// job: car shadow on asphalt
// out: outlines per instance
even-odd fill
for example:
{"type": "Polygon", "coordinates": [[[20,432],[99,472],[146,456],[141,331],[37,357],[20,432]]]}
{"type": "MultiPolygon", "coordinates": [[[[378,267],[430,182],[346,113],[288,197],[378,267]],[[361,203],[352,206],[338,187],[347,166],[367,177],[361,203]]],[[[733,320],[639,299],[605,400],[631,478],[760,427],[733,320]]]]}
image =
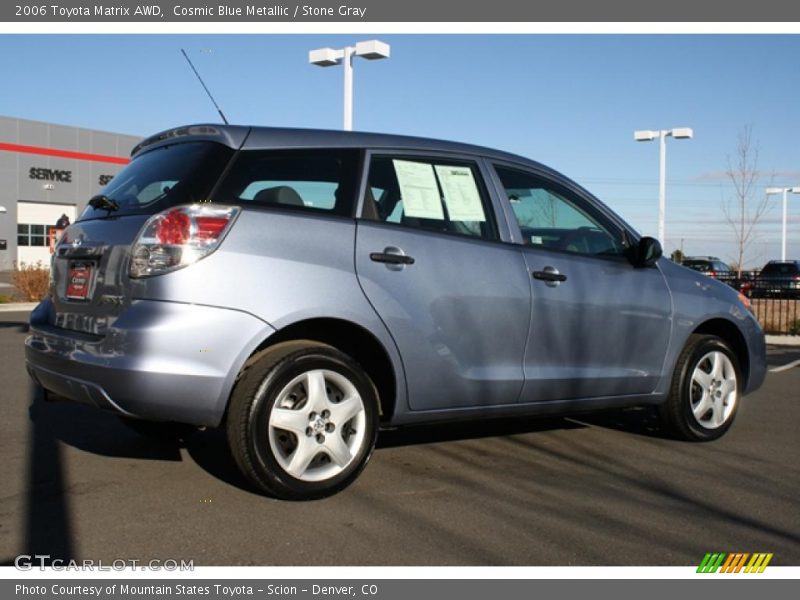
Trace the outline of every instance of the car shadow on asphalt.
{"type": "Polygon", "coordinates": [[[668,432],[662,428],[656,407],[647,406],[582,414],[570,417],[570,421],[586,426],[599,427],[651,438],[672,439],[668,432]]]}
{"type": "MultiPolygon", "coordinates": [[[[384,430],[379,433],[376,448],[377,453],[384,449],[416,445],[433,444],[488,438],[500,438],[522,434],[541,433],[559,430],[570,430],[599,427],[656,438],[666,437],[659,427],[656,411],[647,409],[627,409],[583,414],[572,417],[520,417],[411,426],[398,429],[384,430]]],[[[193,435],[184,442],[190,456],[198,466],[214,477],[244,491],[258,494],[254,487],[241,475],[229,450],[223,430],[208,430],[193,435]]]]}
{"type": "Polygon", "coordinates": [[[0,321],[0,329],[14,329],[21,333],[27,333],[29,330],[29,323],[26,321],[0,321]]]}
{"type": "Polygon", "coordinates": [[[49,554],[51,559],[69,559],[71,552],[68,501],[71,486],[65,483],[61,443],[87,452],[103,456],[168,461],[181,461],[179,442],[146,439],[131,431],[114,416],[92,408],[56,399],[46,400],[42,389],[31,384],[29,414],[30,431],[29,438],[29,458],[27,487],[28,507],[25,549],[31,554],[49,554]]]}
{"type": "Polygon", "coordinates": [[[30,408],[30,416],[32,424],[54,439],[81,450],[102,456],[169,461],[181,461],[180,440],[156,439],[144,437],[130,429],[116,416],[96,409],[60,399],[51,395],[46,402],[43,398],[33,402],[30,408]]]}
{"type": "Polygon", "coordinates": [[[241,490],[255,494],[260,494],[240,472],[229,449],[224,428],[201,431],[189,436],[185,441],[185,447],[192,460],[202,469],[215,478],[241,490]]]}
{"type": "Polygon", "coordinates": [[[68,561],[73,558],[71,526],[68,493],[66,488],[62,452],[58,439],[53,431],[52,423],[42,410],[44,395],[40,389],[30,385],[30,422],[27,490],[27,511],[25,517],[25,535],[24,550],[21,554],[46,556],[44,564],[52,564],[54,560],[68,561]]]}
{"type": "MultiPolygon", "coordinates": [[[[495,419],[478,422],[463,422],[409,427],[401,429],[381,431],[378,436],[376,448],[379,453],[381,449],[421,444],[427,444],[492,437],[498,437],[563,429],[578,429],[586,426],[559,418],[517,418],[515,419],[495,419]]],[[[185,440],[185,447],[189,455],[198,466],[214,477],[228,484],[247,492],[263,495],[250,484],[240,472],[228,448],[225,432],[221,429],[198,432],[185,440]]]]}
{"type": "Polygon", "coordinates": [[[381,431],[378,437],[377,449],[422,444],[477,439],[491,437],[501,437],[526,433],[533,433],[563,429],[578,429],[586,426],[563,418],[548,418],[518,417],[516,418],[490,419],[479,421],[452,422],[441,424],[412,426],[404,428],[381,431]]]}
{"type": "MultiPolygon", "coordinates": [[[[164,461],[180,461],[182,447],[195,464],[216,479],[248,493],[261,494],[240,472],[229,450],[224,429],[202,430],[180,439],[154,439],[141,436],[128,428],[115,415],[53,397],[47,402],[41,392],[37,392],[30,406],[32,456],[30,468],[28,537],[26,548],[34,549],[47,540],[46,546],[59,549],[59,558],[70,554],[68,513],[66,507],[68,489],[64,489],[61,471],[61,443],[101,456],[164,461]],[[52,546],[52,541],[60,539],[63,543],[52,546]]],[[[379,432],[377,450],[424,444],[437,444],[458,441],[592,427],[608,428],[651,437],[663,437],[653,409],[611,411],[568,417],[519,417],[412,426],[379,432]]]]}
{"type": "MultiPolygon", "coordinates": [[[[476,422],[465,422],[412,426],[400,429],[380,431],[375,450],[425,444],[435,444],[494,437],[502,437],[550,431],[578,429],[594,426],[618,429],[649,436],[654,430],[652,423],[631,411],[616,411],[606,414],[583,415],[582,421],[570,418],[539,417],[492,419],[476,422]]],[[[176,443],[182,446],[196,465],[215,478],[245,492],[262,495],[240,472],[229,450],[224,428],[199,431],[176,443]]],[[[112,450],[119,451],[119,446],[98,445],[103,454],[109,455],[112,450]]],[[[156,442],[142,437],[143,449],[156,442]]],[[[156,454],[142,458],[164,459],[156,454]]],[[[91,452],[91,447],[84,444],[83,449],[91,452]]],[[[115,421],[111,415],[102,415],[115,421]]],[[[134,449],[126,445],[127,450],[134,449]]],[[[137,456],[126,454],[133,458],[137,456]]]]}
{"type": "MultiPolygon", "coordinates": [[[[67,562],[74,558],[73,533],[70,506],[71,486],[65,474],[62,443],[91,453],[111,457],[177,461],[181,460],[179,441],[158,441],[146,439],[131,431],[114,416],[94,409],[68,402],[46,400],[44,392],[32,383],[29,388],[29,446],[26,488],[26,508],[24,531],[24,546],[21,555],[40,556],[35,564],[51,565],[55,561],[67,562]]],[[[14,565],[14,559],[3,559],[0,563],[4,566],[14,565]]]]}

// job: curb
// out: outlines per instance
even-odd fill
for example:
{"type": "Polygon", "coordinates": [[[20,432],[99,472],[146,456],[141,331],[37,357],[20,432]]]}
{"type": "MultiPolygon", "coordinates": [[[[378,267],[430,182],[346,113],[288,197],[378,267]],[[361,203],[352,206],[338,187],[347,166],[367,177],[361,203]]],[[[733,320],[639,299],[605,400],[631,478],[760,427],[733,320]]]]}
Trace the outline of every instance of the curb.
{"type": "Polygon", "coordinates": [[[29,312],[33,310],[39,303],[34,302],[32,303],[16,303],[0,304],[0,312],[29,312]]]}
{"type": "Polygon", "coordinates": [[[788,335],[766,335],[765,340],[767,345],[788,346],[796,346],[800,347],[800,335],[796,335],[792,336],[788,335]]]}

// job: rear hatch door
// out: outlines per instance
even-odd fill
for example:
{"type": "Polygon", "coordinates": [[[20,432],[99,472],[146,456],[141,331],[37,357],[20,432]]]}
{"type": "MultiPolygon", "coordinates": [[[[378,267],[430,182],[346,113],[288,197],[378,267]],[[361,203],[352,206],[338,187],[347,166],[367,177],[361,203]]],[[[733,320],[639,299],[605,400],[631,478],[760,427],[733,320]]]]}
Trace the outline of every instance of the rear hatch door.
{"type": "Polygon", "coordinates": [[[85,208],[77,222],[66,229],[56,248],[51,269],[50,310],[46,320],[49,325],[89,334],[103,335],[132,299],[132,283],[128,276],[131,246],[149,217],[173,206],[208,201],[213,189],[235,152],[229,145],[207,140],[194,140],[189,138],[170,143],[161,143],[138,154],[85,208]]]}

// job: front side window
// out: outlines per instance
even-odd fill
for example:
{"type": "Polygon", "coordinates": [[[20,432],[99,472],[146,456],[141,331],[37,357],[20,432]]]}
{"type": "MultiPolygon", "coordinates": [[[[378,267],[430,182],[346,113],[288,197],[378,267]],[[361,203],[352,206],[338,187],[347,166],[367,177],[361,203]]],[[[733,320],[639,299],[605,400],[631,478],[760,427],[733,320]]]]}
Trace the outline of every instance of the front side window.
{"type": "Polygon", "coordinates": [[[587,210],[583,202],[561,186],[531,173],[496,165],[496,170],[516,218],[525,245],[585,255],[616,256],[624,254],[624,246],[619,234],[596,215],[587,210]]]}
{"type": "Polygon", "coordinates": [[[497,239],[492,210],[476,166],[471,163],[441,159],[424,159],[413,157],[376,156],[371,160],[363,217],[369,219],[438,232],[488,239],[497,239]]]}
{"type": "Polygon", "coordinates": [[[240,153],[215,198],[215,202],[240,204],[244,206],[259,206],[324,212],[344,216],[352,216],[354,202],[358,160],[358,150],[284,150],[244,151],[240,153]]]}

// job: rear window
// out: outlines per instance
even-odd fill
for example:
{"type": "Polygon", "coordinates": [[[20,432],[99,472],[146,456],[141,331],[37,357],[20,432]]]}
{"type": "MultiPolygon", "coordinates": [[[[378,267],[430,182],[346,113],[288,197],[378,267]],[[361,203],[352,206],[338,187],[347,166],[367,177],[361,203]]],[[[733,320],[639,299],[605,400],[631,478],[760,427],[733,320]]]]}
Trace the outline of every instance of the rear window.
{"type": "Polygon", "coordinates": [[[276,150],[258,151],[250,150],[240,152],[213,201],[221,203],[325,213],[352,217],[354,205],[359,152],[355,150],[310,149],[306,150],[276,150]]]}
{"type": "Polygon", "coordinates": [[[231,148],[212,142],[187,142],[153,149],[136,157],[129,165],[113,178],[101,192],[119,205],[119,210],[112,211],[87,205],[81,215],[80,220],[111,217],[134,214],[154,214],[175,205],[207,201],[214,186],[234,153],[231,148]]]}
{"type": "Polygon", "coordinates": [[[790,276],[798,274],[800,270],[795,263],[772,263],[767,265],[761,270],[761,275],[777,275],[790,276]]]}

